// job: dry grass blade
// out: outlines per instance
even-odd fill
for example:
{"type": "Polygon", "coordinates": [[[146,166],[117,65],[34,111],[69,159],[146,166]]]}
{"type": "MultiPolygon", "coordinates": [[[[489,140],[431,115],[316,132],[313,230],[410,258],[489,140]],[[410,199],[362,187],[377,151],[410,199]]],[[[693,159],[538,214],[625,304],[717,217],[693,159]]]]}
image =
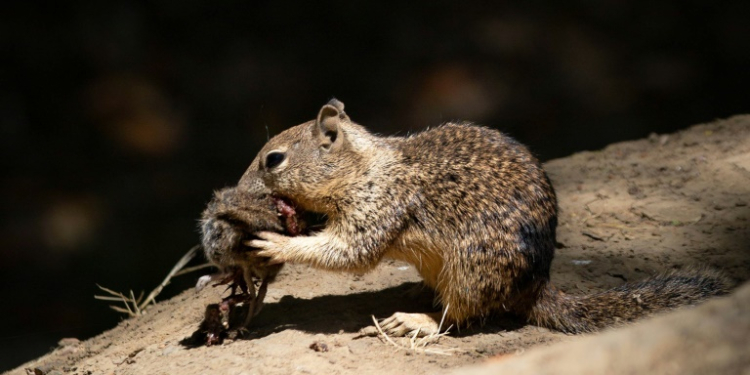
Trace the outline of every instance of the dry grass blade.
{"type": "Polygon", "coordinates": [[[162,282],[162,283],[153,290],[140,305],[141,311],[151,303],[155,301],[156,296],[161,292],[166,285],[168,285],[172,277],[178,272],[188,263],[192,260],[196,253],[200,249],[200,245],[196,245],[189,250],[175,265],[162,282]]]}
{"type": "MultiPolygon", "coordinates": [[[[137,301],[133,298],[128,298],[123,294],[107,288],[101,286],[97,284],[97,287],[106,292],[110,294],[110,296],[95,295],[94,298],[100,300],[123,302],[125,308],[119,307],[120,306],[110,305],[109,307],[118,312],[126,313],[131,316],[139,315],[138,310],[137,301]]],[[[132,290],[130,293],[132,297],[132,290]]]]}
{"type": "Polygon", "coordinates": [[[123,294],[110,289],[104,287],[100,285],[96,284],[98,288],[110,294],[115,296],[116,297],[96,296],[95,297],[96,299],[107,300],[117,300],[117,301],[121,300],[125,298],[123,294]]]}
{"type": "Polygon", "coordinates": [[[211,267],[213,267],[213,264],[209,263],[205,263],[200,265],[199,265],[182,269],[178,272],[177,272],[172,276],[174,277],[193,272],[199,270],[211,267]]]}
{"type": "Polygon", "coordinates": [[[97,287],[110,295],[107,296],[95,295],[94,298],[100,300],[122,302],[126,308],[113,305],[109,305],[113,310],[133,316],[143,315],[147,307],[154,302],[156,297],[171,280],[175,276],[207,267],[207,264],[188,268],[183,270],[184,266],[192,260],[200,247],[200,245],[196,245],[187,252],[174,266],[159,286],[152,290],[147,297],[143,300],[143,293],[142,291],[137,299],[131,289],[129,292],[129,297],[119,292],[104,287],[97,284],[97,287]]]}
{"type": "Polygon", "coordinates": [[[141,315],[141,310],[138,303],[139,303],[139,300],[136,299],[132,290],[130,290],[130,301],[132,301],[133,306],[136,313],[136,315],[141,315]]]}
{"type": "Polygon", "coordinates": [[[394,346],[399,349],[404,349],[406,348],[396,343],[383,331],[374,315],[371,315],[371,317],[377,330],[388,342],[394,346]]]}
{"type": "Polygon", "coordinates": [[[382,330],[376,318],[372,316],[373,321],[376,328],[380,335],[389,343],[398,349],[403,350],[409,350],[413,352],[420,353],[444,355],[450,355],[458,349],[434,348],[427,348],[427,346],[438,342],[440,338],[448,334],[452,326],[448,327],[443,333],[442,329],[448,309],[448,305],[446,305],[437,332],[430,334],[418,339],[422,328],[415,329],[409,338],[409,346],[403,345],[396,342],[382,330]]]}
{"type": "Polygon", "coordinates": [[[115,311],[127,314],[131,316],[135,316],[134,315],[133,311],[128,308],[129,309],[122,308],[118,306],[112,305],[108,306],[115,311]]]}

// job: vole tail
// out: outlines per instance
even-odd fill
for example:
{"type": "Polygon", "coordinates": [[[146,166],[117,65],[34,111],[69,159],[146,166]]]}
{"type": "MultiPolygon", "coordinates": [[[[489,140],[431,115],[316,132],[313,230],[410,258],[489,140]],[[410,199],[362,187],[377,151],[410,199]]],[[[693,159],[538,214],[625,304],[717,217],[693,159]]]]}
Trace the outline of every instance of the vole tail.
{"type": "Polygon", "coordinates": [[[601,292],[580,296],[568,295],[548,283],[528,315],[528,320],[532,324],[568,333],[576,333],[589,332],[620,323],[631,321],[653,312],[697,303],[707,298],[727,293],[731,285],[728,279],[719,272],[703,268],[694,268],[664,273],[636,282],[629,283],[601,292]]]}

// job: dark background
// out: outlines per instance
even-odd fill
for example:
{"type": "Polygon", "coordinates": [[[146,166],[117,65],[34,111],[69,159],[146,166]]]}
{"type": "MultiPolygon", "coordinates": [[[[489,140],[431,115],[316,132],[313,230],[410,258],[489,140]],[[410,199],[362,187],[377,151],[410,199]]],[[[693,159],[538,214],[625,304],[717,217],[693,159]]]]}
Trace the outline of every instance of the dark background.
{"type": "MultiPolygon", "coordinates": [[[[123,317],[95,299],[95,282],[119,291],[152,289],[198,238],[196,220],[214,189],[235,183],[268,136],[313,118],[321,105],[334,96],[345,102],[350,117],[382,134],[402,134],[453,119],[466,119],[500,128],[530,146],[543,161],[619,141],[676,130],[693,124],[749,111],[750,45],[750,2],[601,0],[497,2],[480,3],[431,1],[381,2],[330,1],[322,5],[309,2],[159,0],[146,2],[84,1],[6,3],[0,13],[0,136],[2,180],[0,187],[0,304],[0,371],[49,351],[63,337],[87,338],[113,326],[123,317]]],[[[160,296],[162,300],[194,284],[196,274],[178,277],[160,296]]]]}

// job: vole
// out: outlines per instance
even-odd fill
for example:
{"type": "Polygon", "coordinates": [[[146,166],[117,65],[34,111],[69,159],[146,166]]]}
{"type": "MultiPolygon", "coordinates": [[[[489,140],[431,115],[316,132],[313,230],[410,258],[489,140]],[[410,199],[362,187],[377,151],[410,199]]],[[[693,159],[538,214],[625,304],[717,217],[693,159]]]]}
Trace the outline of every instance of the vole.
{"type": "Polygon", "coordinates": [[[198,289],[215,280],[220,285],[230,284],[231,293],[217,306],[226,329],[230,311],[237,303],[244,303],[249,305],[244,325],[248,324],[252,318],[261,311],[269,282],[272,283],[284,265],[279,263],[269,265],[267,259],[254,255],[251,249],[242,245],[242,241],[252,238],[254,233],[261,231],[271,231],[293,235],[300,235],[302,225],[295,209],[282,199],[271,196],[264,187],[262,181],[255,176],[247,176],[238,185],[217,191],[202,214],[201,221],[202,244],[206,258],[219,268],[219,274],[205,276],[199,280],[198,289]],[[256,283],[260,284],[256,293],[256,283]]]}

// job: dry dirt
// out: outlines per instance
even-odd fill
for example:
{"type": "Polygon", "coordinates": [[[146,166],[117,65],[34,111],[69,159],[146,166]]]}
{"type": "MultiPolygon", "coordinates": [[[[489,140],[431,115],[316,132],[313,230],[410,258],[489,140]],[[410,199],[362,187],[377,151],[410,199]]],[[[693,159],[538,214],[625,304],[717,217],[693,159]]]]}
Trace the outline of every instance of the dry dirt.
{"type": "MultiPolygon", "coordinates": [[[[287,266],[269,290],[266,307],[253,322],[247,337],[211,347],[185,348],[179,342],[193,333],[201,320],[205,306],[222,298],[221,288],[208,288],[201,292],[190,290],[150,308],[147,315],[126,320],[113,329],[82,342],[69,338],[49,354],[9,372],[16,375],[28,372],[86,374],[322,374],[357,373],[361,375],[392,373],[430,374],[447,372],[496,357],[517,361],[541,350],[556,350],[558,354],[547,358],[548,368],[555,368],[555,360],[570,370],[585,361],[566,361],[566,348],[603,337],[612,342],[638,331],[641,335],[656,334],[682,320],[685,314],[703,314],[701,319],[721,328],[721,318],[731,310],[719,304],[709,309],[686,309],[608,332],[584,336],[570,336],[523,324],[501,316],[484,325],[455,332],[427,348],[447,351],[452,355],[430,354],[398,349],[376,337],[357,338],[359,329],[371,324],[371,315],[382,319],[397,311],[434,311],[430,292],[419,287],[417,273],[405,264],[388,261],[366,275],[338,275],[299,266],[287,266]],[[326,345],[328,352],[310,349],[314,343],[326,345]]],[[[656,135],[643,140],[614,144],[601,151],[584,152],[545,164],[559,195],[561,211],[557,255],[553,265],[553,281],[568,293],[584,293],[605,289],[667,269],[706,264],[721,269],[738,282],[750,279],[750,116],[739,116],[668,135],[656,135]]],[[[631,344],[617,353],[620,359],[642,354],[645,347],[631,344]]],[[[747,328],[748,316],[726,320],[723,333],[733,331],[726,326],[742,320],[747,328]]],[[[690,341],[690,337],[662,335],[676,345],[690,341]]],[[[748,335],[731,342],[741,349],[750,347],[748,335]]],[[[670,373],[667,365],[649,373],[670,373]]]]}
{"type": "Polygon", "coordinates": [[[470,375],[511,374],[516,375],[622,375],[633,374],[716,375],[750,374],[750,283],[746,283],[733,294],[707,302],[694,309],[687,309],[652,319],[625,329],[614,330],[567,343],[534,348],[524,355],[499,357],[477,366],[458,369],[455,374],[470,375]]]}

